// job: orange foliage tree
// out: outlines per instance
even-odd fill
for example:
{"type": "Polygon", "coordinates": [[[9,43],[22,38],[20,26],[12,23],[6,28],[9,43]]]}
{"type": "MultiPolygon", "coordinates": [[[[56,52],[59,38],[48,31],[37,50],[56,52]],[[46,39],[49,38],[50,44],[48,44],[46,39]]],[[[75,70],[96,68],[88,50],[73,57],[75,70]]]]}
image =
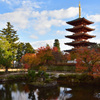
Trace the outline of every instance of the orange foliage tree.
{"type": "Polygon", "coordinates": [[[77,54],[76,59],[77,62],[76,67],[76,71],[79,72],[85,72],[93,74],[94,73],[100,73],[100,52],[96,52],[95,49],[89,49],[85,47],[83,48],[79,48],[76,52],[76,56],[77,54]]]}
{"type": "Polygon", "coordinates": [[[22,57],[21,61],[24,65],[25,68],[28,68],[33,67],[39,65],[40,61],[38,57],[37,58],[36,54],[27,53],[22,57]]]}
{"type": "Polygon", "coordinates": [[[40,60],[40,62],[42,65],[49,64],[49,60],[50,61],[53,59],[52,50],[49,46],[45,47],[42,47],[38,48],[36,55],[37,55],[37,56],[40,60]]]}

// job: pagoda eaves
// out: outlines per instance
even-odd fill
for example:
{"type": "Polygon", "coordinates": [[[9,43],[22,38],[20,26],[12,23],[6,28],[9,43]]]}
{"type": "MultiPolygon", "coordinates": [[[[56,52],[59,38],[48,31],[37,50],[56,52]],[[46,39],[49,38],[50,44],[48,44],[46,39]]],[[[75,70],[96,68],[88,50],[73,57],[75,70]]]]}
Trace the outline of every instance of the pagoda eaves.
{"type": "Polygon", "coordinates": [[[78,18],[74,20],[66,22],[68,24],[75,26],[77,26],[81,24],[88,25],[95,23],[93,22],[88,20],[83,17],[84,18],[78,18]]]}
{"type": "Polygon", "coordinates": [[[65,36],[66,37],[72,39],[76,39],[80,37],[83,37],[81,38],[86,39],[95,37],[97,36],[86,34],[88,33],[78,33],[80,34],[76,34],[65,36]]]}
{"type": "Polygon", "coordinates": [[[75,46],[73,47],[78,46],[89,46],[95,44],[95,43],[84,41],[73,41],[75,42],[65,43],[66,44],[71,46],[75,46]]]}
{"type": "Polygon", "coordinates": [[[71,28],[65,30],[72,32],[85,31],[86,32],[96,30],[91,28],[90,28],[86,26],[78,26],[71,28]]]}

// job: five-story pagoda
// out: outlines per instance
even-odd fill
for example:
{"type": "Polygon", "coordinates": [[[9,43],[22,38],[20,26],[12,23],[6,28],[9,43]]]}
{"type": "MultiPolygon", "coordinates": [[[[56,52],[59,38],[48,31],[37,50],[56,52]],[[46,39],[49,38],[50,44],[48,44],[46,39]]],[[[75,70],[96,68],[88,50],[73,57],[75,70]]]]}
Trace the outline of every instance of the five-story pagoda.
{"type": "Polygon", "coordinates": [[[65,52],[69,52],[70,51],[75,50],[80,47],[82,47],[86,46],[84,47],[89,46],[95,44],[95,43],[90,42],[87,40],[96,36],[90,35],[86,32],[89,32],[95,30],[86,26],[91,24],[95,23],[88,20],[83,17],[82,19],[81,16],[81,11],[80,2],[79,5],[79,18],[76,19],[65,23],[72,25],[74,27],[72,28],[67,29],[65,30],[75,33],[72,35],[64,36],[66,37],[74,40],[74,41],[67,43],[65,43],[65,45],[74,46],[74,48],[70,50],[65,50],[65,52]]]}

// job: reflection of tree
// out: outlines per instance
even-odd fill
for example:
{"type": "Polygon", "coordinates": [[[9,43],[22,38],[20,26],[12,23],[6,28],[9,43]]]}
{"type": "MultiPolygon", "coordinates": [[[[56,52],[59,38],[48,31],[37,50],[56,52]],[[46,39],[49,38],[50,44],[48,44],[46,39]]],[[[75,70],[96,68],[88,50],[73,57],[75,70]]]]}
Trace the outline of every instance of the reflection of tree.
{"type": "Polygon", "coordinates": [[[32,100],[35,100],[34,90],[32,89],[31,88],[29,94],[28,98],[32,100]]]}
{"type": "Polygon", "coordinates": [[[13,99],[12,96],[12,92],[18,93],[16,92],[19,91],[20,93],[24,91],[25,90],[24,87],[25,87],[21,82],[19,83],[6,83],[2,85],[0,85],[1,86],[0,91],[0,100],[12,100],[13,99]]]}
{"type": "Polygon", "coordinates": [[[94,97],[94,93],[99,90],[100,93],[100,88],[99,88],[95,86],[90,86],[88,85],[86,86],[82,85],[84,86],[79,86],[73,87],[73,92],[72,90],[73,97],[69,100],[100,100],[94,97]]]}
{"type": "Polygon", "coordinates": [[[0,90],[0,100],[12,100],[11,91],[11,85],[9,84],[4,84],[0,90]]]}
{"type": "MultiPolygon", "coordinates": [[[[37,92],[38,94],[38,100],[47,100],[56,99],[59,95],[60,89],[57,87],[51,87],[49,88],[39,88],[39,92],[37,92]]],[[[36,88],[30,87],[29,86],[30,90],[29,97],[27,98],[34,100],[35,100],[34,90],[35,92],[36,90],[36,88]]]]}

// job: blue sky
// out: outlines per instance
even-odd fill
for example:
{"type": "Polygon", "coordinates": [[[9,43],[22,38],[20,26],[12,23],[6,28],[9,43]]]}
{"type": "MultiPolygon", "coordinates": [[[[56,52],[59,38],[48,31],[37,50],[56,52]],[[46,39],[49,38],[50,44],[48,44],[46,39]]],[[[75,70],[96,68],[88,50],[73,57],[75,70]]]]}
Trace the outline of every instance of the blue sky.
{"type": "Polygon", "coordinates": [[[70,35],[73,33],[68,32],[64,29],[72,27],[71,26],[66,24],[66,21],[70,21],[75,19],[78,18],[79,14],[79,8],[78,10],[79,1],[80,1],[81,4],[82,12],[81,16],[86,18],[94,22],[94,24],[89,26],[92,28],[95,28],[95,31],[89,33],[92,35],[96,35],[96,38],[91,39],[90,41],[100,43],[100,0],[5,0],[0,0],[0,29],[4,28],[6,27],[6,23],[9,22],[13,25],[15,30],[17,30],[17,34],[18,34],[20,39],[18,40],[21,42],[30,42],[35,49],[36,49],[47,44],[51,45],[52,47],[55,39],[59,39],[60,43],[61,50],[64,50],[72,48],[63,44],[66,42],[68,42],[73,41],[64,37],[66,36],[64,35],[70,35]]]}

